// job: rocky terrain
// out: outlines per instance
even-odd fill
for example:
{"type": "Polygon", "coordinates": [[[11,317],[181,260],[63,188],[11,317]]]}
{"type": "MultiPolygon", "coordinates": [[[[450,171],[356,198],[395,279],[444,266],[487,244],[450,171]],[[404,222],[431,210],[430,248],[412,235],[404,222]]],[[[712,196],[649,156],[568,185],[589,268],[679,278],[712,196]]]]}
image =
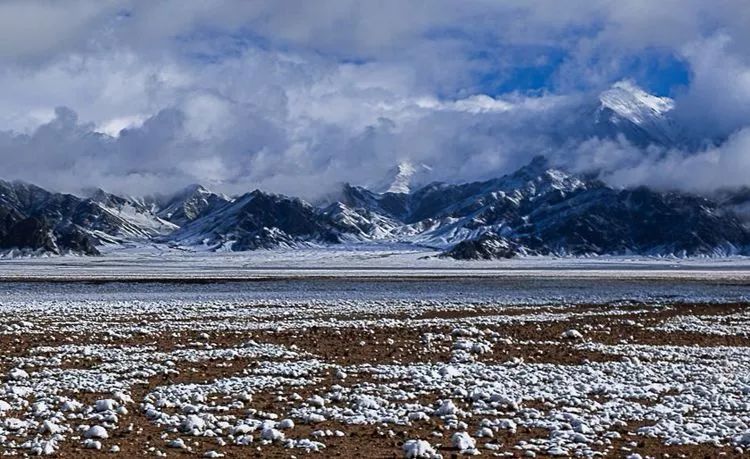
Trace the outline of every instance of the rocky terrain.
{"type": "Polygon", "coordinates": [[[748,293],[746,282],[715,283],[713,279],[662,283],[614,278],[592,281],[443,278],[370,282],[339,279],[249,283],[5,283],[0,330],[0,453],[14,455],[158,457],[303,457],[307,456],[436,458],[478,454],[494,457],[742,457],[750,446],[750,411],[746,399],[750,381],[748,293]]]}

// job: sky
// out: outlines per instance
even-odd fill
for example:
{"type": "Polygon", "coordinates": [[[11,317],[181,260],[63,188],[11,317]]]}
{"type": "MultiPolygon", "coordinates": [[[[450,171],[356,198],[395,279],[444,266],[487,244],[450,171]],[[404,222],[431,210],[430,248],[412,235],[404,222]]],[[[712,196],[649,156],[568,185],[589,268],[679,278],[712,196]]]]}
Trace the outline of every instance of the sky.
{"type": "Polygon", "coordinates": [[[78,192],[91,186],[132,195],[168,192],[195,182],[232,195],[258,188],[314,200],[334,191],[344,182],[363,184],[379,182],[399,162],[425,163],[432,168],[433,179],[451,182],[486,179],[512,171],[540,153],[576,172],[594,164],[602,178],[615,186],[649,186],[707,191],[723,186],[750,186],[750,47],[750,4],[745,0],[405,0],[227,1],[3,0],[0,4],[0,156],[3,179],[28,181],[57,191],[78,192]],[[600,93],[622,80],[653,94],[675,99],[670,117],[695,141],[691,145],[637,146],[622,138],[594,138],[578,128],[581,117],[590,116],[600,93]]]}

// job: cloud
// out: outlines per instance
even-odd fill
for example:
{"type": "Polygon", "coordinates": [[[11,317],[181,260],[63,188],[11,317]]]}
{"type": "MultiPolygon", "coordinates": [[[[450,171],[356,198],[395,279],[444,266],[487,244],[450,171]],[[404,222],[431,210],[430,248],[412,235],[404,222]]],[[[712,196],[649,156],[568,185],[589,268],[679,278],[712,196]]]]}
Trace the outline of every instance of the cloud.
{"type": "Polygon", "coordinates": [[[750,57],[732,53],[733,39],[723,33],[704,40],[689,43],[683,47],[682,53],[690,64],[692,80],[687,92],[678,99],[678,118],[705,136],[726,136],[748,125],[750,118],[750,57]]]}
{"type": "MultiPolygon", "coordinates": [[[[551,5],[543,0],[454,2],[447,0],[362,2],[351,0],[241,2],[225,0],[186,3],[176,0],[157,2],[72,0],[63,7],[51,1],[11,1],[0,3],[0,158],[5,178],[26,180],[67,192],[98,185],[123,194],[168,191],[195,181],[232,194],[260,188],[312,198],[325,194],[342,182],[375,183],[397,162],[406,159],[431,164],[435,179],[450,181],[484,179],[506,173],[539,153],[576,170],[597,167],[615,185],[647,183],[665,187],[677,186],[693,173],[701,177],[688,182],[703,189],[720,182],[721,170],[743,166],[744,133],[750,125],[750,6],[739,0],[594,1],[566,0],[551,5]],[[670,58],[688,69],[688,85],[674,87],[675,118],[700,140],[698,148],[664,150],[635,147],[623,139],[596,139],[580,121],[594,112],[597,93],[621,78],[642,76],[634,60],[670,58]],[[536,78],[544,84],[539,89],[525,80],[536,78]]],[[[729,169],[733,185],[749,183],[729,169]]]]}
{"type": "MultiPolygon", "coordinates": [[[[711,192],[719,188],[729,188],[749,185],[747,174],[750,167],[750,128],[745,128],[732,135],[723,145],[690,155],[678,150],[662,151],[652,151],[650,155],[609,171],[605,177],[609,182],[619,186],[628,187],[646,184],[659,189],[672,190],[676,189],[697,192],[711,192]]],[[[601,148],[599,152],[610,152],[618,150],[610,145],[601,148]]]]}
{"type": "Polygon", "coordinates": [[[64,2],[10,0],[0,3],[0,59],[17,60],[26,64],[35,63],[39,60],[53,58],[56,54],[68,52],[86,44],[92,32],[103,28],[108,21],[107,17],[111,16],[117,11],[113,2],[96,2],[81,0],[72,0],[64,2]]]}

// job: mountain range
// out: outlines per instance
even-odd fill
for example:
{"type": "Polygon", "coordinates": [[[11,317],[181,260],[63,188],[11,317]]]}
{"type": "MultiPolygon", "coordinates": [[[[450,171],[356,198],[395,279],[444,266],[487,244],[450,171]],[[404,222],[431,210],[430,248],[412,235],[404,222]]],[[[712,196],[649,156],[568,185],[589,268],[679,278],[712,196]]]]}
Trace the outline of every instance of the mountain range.
{"type": "Polygon", "coordinates": [[[695,256],[720,256],[750,253],[750,226],[742,210],[750,200],[747,190],[717,194],[717,199],[677,192],[659,192],[643,187],[632,189],[615,189],[598,180],[569,174],[551,166],[545,158],[537,157],[516,172],[488,181],[459,184],[432,183],[408,192],[396,191],[375,192],[360,186],[344,185],[337,201],[324,206],[314,206],[296,198],[256,191],[232,198],[212,192],[200,186],[191,186],[169,197],[136,198],[116,196],[97,189],[86,197],[50,192],[36,186],[18,182],[0,182],[0,249],[37,253],[71,253],[95,255],[106,249],[142,244],[158,244],[181,250],[226,251],[323,246],[333,244],[405,244],[442,251],[443,256],[464,259],[508,258],[518,255],[589,255],[624,254],[695,256]]]}
{"type": "MultiPolygon", "coordinates": [[[[411,245],[440,251],[442,256],[463,259],[507,258],[519,255],[589,255],[624,254],[695,256],[721,256],[750,253],[750,189],[720,190],[707,197],[681,192],[662,192],[646,188],[616,189],[592,177],[569,173],[538,156],[515,172],[492,180],[459,184],[430,182],[430,166],[405,162],[396,165],[388,177],[367,187],[346,184],[327,202],[312,205],[299,199],[257,190],[232,198],[195,184],[171,195],[142,197],[117,196],[98,189],[81,196],[52,192],[28,183],[0,181],[0,250],[10,253],[98,255],[101,251],[147,244],[194,251],[233,251],[341,244],[411,245]]],[[[672,100],[647,94],[630,83],[621,82],[599,95],[596,103],[583,110],[575,135],[604,138],[623,137],[635,145],[689,145],[690,138],[670,117],[672,100]]]]}

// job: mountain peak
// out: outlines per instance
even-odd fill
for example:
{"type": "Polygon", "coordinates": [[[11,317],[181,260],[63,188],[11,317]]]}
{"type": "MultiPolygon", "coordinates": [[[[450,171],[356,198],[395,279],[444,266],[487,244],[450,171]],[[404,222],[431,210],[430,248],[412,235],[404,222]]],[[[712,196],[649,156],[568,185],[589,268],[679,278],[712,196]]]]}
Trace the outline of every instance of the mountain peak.
{"type": "Polygon", "coordinates": [[[204,213],[214,209],[229,201],[229,199],[222,195],[217,195],[199,184],[192,184],[187,186],[161,203],[158,215],[164,219],[181,226],[188,222],[196,219],[204,213]]]}
{"type": "Polygon", "coordinates": [[[387,191],[387,192],[398,193],[409,193],[410,189],[410,181],[411,179],[417,171],[417,170],[412,163],[408,161],[405,161],[398,164],[396,168],[396,174],[393,181],[387,191]]]}
{"type": "Polygon", "coordinates": [[[427,182],[428,175],[432,172],[432,168],[424,164],[416,164],[408,160],[398,162],[398,164],[390,169],[385,178],[378,184],[372,188],[375,192],[396,193],[408,194],[415,188],[427,182]]]}
{"type": "Polygon", "coordinates": [[[518,177],[524,177],[530,179],[538,177],[544,174],[544,173],[552,168],[548,159],[542,155],[537,155],[527,164],[515,171],[512,175],[518,177]]]}
{"type": "Polygon", "coordinates": [[[93,188],[84,190],[84,195],[93,200],[98,202],[107,199],[112,195],[101,188],[97,187],[98,188],[93,188]]]}
{"type": "Polygon", "coordinates": [[[197,183],[195,184],[191,184],[186,186],[179,192],[174,195],[177,196],[192,196],[197,194],[200,195],[212,194],[213,193],[202,185],[197,183]]]}
{"type": "Polygon", "coordinates": [[[641,125],[646,123],[656,118],[661,118],[668,112],[674,108],[674,102],[671,98],[655,96],[646,92],[630,80],[623,80],[616,83],[609,89],[601,93],[599,96],[600,107],[611,110],[620,116],[636,124],[641,125]]]}
{"type": "Polygon", "coordinates": [[[135,203],[136,200],[113,194],[108,192],[101,188],[94,188],[87,191],[89,200],[108,207],[120,207],[128,203],[135,203]]]}

